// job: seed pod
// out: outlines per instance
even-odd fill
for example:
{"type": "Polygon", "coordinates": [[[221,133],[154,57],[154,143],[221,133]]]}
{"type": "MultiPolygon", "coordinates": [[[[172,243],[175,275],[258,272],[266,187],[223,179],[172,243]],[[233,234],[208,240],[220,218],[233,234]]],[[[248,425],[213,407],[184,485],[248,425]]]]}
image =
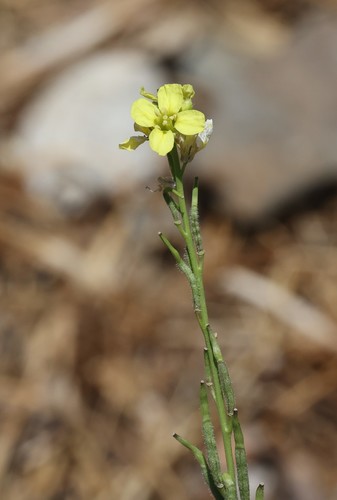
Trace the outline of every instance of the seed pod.
{"type": "Polygon", "coordinates": [[[216,361],[216,362],[221,361],[223,361],[222,354],[218,343],[216,338],[217,334],[214,332],[212,330],[210,326],[211,325],[207,325],[207,330],[210,336],[210,340],[211,340],[213,354],[216,361]]]}
{"type": "Polygon", "coordinates": [[[250,500],[250,492],[248,471],[246,451],[245,450],[243,433],[242,432],[238,417],[238,411],[236,408],[234,411],[233,425],[233,429],[235,446],[235,454],[236,464],[238,483],[240,494],[240,500],[250,500]]]}
{"type": "Polygon", "coordinates": [[[180,436],[174,433],[173,437],[184,446],[191,451],[194,457],[197,461],[201,469],[202,475],[206,483],[210,489],[213,496],[216,500],[223,500],[224,496],[221,493],[216,485],[213,477],[204,455],[201,450],[180,436]]]}
{"type": "Polygon", "coordinates": [[[224,361],[219,361],[217,364],[218,371],[221,390],[225,401],[226,407],[227,412],[228,416],[233,416],[235,405],[235,398],[234,393],[231,382],[227,366],[224,361]]]}
{"type": "Polygon", "coordinates": [[[181,260],[177,263],[179,269],[184,273],[188,280],[191,288],[192,292],[194,307],[195,311],[199,311],[200,309],[200,294],[198,284],[194,274],[192,270],[186,262],[185,263],[183,259],[179,259],[181,260]]]}
{"type": "Polygon", "coordinates": [[[235,397],[229,373],[226,363],[223,359],[222,354],[214,333],[212,332],[210,327],[208,327],[214,358],[217,366],[219,376],[219,380],[223,398],[225,402],[227,414],[231,417],[233,415],[235,406],[235,397]]]}
{"type": "Polygon", "coordinates": [[[208,463],[213,477],[216,484],[221,484],[221,475],[220,462],[216,445],[216,441],[215,437],[214,430],[211,420],[207,393],[207,389],[205,385],[204,381],[201,381],[200,388],[200,400],[202,419],[202,426],[204,438],[205,446],[206,446],[208,463]]]}
{"type": "Polygon", "coordinates": [[[202,245],[202,241],[200,227],[199,222],[198,199],[198,179],[196,176],[192,192],[192,197],[190,215],[190,222],[192,235],[197,254],[201,257],[205,253],[202,245]]]}
{"type": "Polygon", "coordinates": [[[215,393],[213,385],[211,371],[209,359],[209,352],[207,348],[205,346],[204,351],[204,363],[205,369],[206,383],[207,387],[209,387],[214,401],[216,400],[215,393]]]}
{"type": "Polygon", "coordinates": [[[165,201],[167,205],[171,212],[174,221],[176,225],[181,223],[181,217],[179,209],[177,204],[172,197],[169,192],[170,191],[164,190],[163,195],[165,201]]]}
{"type": "Polygon", "coordinates": [[[223,476],[223,480],[225,488],[225,495],[226,500],[237,500],[237,493],[236,486],[230,475],[228,473],[224,473],[223,476]]]}
{"type": "Polygon", "coordinates": [[[264,484],[262,483],[261,482],[258,486],[256,491],[255,500],[264,500],[264,484]]]}

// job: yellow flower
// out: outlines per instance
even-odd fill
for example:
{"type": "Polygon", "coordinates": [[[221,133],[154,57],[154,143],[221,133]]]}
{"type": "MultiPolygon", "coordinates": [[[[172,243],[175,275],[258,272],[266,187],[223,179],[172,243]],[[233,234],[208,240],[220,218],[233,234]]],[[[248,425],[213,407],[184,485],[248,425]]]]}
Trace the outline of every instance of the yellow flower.
{"type": "Polygon", "coordinates": [[[144,137],[138,136],[134,136],[120,145],[120,149],[126,149],[130,150],[135,149],[142,143],[148,139],[152,150],[163,156],[167,155],[174,147],[176,137],[181,135],[188,136],[193,136],[203,131],[205,127],[205,115],[199,111],[192,109],[192,99],[194,92],[192,85],[166,84],[159,88],[157,96],[147,93],[143,88],[140,93],[146,98],[140,98],[133,103],[131,110],[131,115],[135,123],[135,129],[144,133],[144,137]]]}

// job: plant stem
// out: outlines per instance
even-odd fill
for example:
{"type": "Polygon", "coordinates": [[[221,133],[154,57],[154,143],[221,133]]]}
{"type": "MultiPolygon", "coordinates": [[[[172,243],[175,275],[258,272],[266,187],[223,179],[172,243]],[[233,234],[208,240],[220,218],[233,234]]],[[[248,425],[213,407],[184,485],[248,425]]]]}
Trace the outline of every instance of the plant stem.
{"type": "Polygon", "coordinates": [[[228,472],[234,484],[236,484],[236,478],[232,447],[232,418],[226,412],[221,389],[217,368],[215,362],[210,335],[209,322],[203,279],[203,255],[198,255],[195,246],[192,234],[189,216],[187,208],[184,190],[183,179],[184,170],[181,166],[176,147],[168,154],[168,159],[172,175],[176,185],[175,190],[178,205],[182,220],[182,226],[180,230],[185,242],[190,265],[192,271],[195,277],[199,296],[198,301],[194,300],[195,305],[197,303],[199,307],[194,309],[201,330],[203,334],[207,350],[206,353],[208,357],[209,364],[214,390],[216,406],[218,412],[222,435],[228,472]]]}

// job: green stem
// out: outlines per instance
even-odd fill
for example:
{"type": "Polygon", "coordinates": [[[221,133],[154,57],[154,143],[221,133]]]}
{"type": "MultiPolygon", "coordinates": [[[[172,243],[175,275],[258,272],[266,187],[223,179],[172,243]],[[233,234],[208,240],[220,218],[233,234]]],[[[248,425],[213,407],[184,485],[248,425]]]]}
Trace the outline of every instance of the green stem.
{"type": "Polygon", "coordinates": [[[168,159],[172,175],[176,185],[175,190],[177,194],[177,202],[181,216],[182,222],[182,227],[180,231],[185,241],[190,264],[193,273],[196,279],[196,287],[198,291],[198,300],[199,308],[194,310],[205,341],[210,369],[214,388],[216,406],[218,412],[225,452],[228,473],[232,479],[233,483],[236,484],[236,478],[231,439],[232,435],[232,422],[231,417],[227,415],[223,401],[219,377],[213,353],[212,344],[209,331],[209,321],[202,272],[202,263],[203,255],[198,256],[193,239],[184,191],[183,178],[184,170],[181,166],[176,147],[168,154],[168,159]]]}

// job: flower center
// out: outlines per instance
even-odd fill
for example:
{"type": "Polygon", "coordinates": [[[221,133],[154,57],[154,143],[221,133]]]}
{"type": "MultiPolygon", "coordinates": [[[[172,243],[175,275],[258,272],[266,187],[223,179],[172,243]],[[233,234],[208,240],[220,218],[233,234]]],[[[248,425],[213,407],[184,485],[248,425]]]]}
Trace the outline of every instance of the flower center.
{"type": "Polygon", "coordinates": [[[166,114],[161,114],[156,118],[155,123],[156,127],[160,128],[162,130],[174,130],[174,122],[176,119],[176,114],[169,116],[166,114]]]}

